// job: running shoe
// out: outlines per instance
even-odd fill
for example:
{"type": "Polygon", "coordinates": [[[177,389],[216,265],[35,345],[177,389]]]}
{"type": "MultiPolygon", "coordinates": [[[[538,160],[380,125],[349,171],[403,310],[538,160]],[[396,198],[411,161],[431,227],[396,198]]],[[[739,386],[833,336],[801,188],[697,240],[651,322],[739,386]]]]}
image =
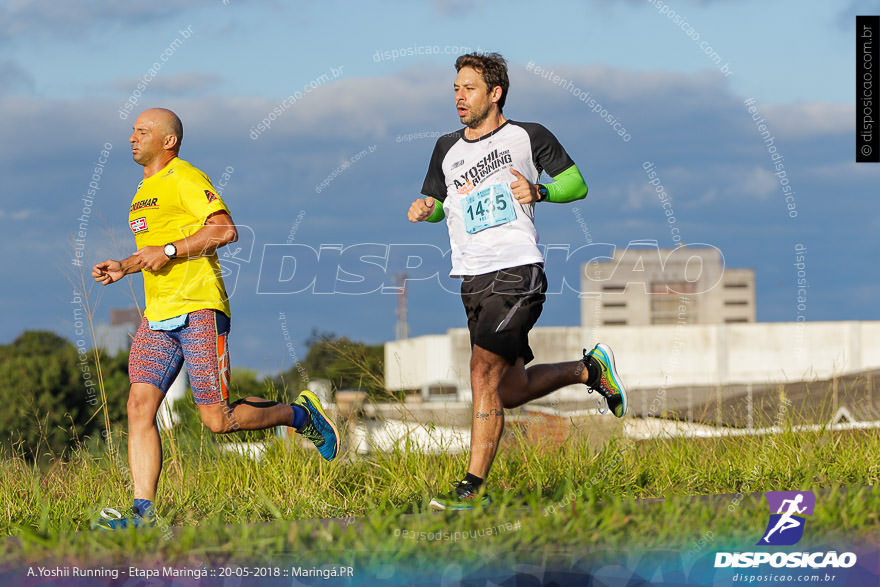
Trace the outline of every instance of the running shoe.
{"type": "Polygon", "coordinates": [[[339,445],[339,438],[338,431],[335,425],[327,416],[316,395],[308,390],[303,390],[293,404],[303,407],[309,414],[309,420],[298,432],[314,443],[322,457],[328,461],[335,459],[338,453],[339,445]]]}
{"type": "Polygon", "coordinates": [[[478,490],[469,482],[461,480],[450,493],[433,498],[429,503],[430,508],[441,511],[448,510],[471,510],[477,508],[484,508],[490,505],[490,498],[485,492],[484,487],[478,490]]]}
{"type": "MultiPolygon", "coordinates": [[[[598,372],[598,376],[591,376],[592,385],[587,384],[590,394],[595,389],[605,398],[607,406],[617,418],[624,417],[627,407],[627,401],[625,388],[617,372],[613,354],[610,348],[603,343],[599,343],[588,353],[584,348],[582,361],[587,368],[598,372]]],[[[600,413],[607,411],[600,408],[600,413]]]]}
{"type": "Polygon", "coordinates": [[[139,512],[133,508],[128,513],[128,517],[123,516],[123,514],[114,508],[109,507],[102,509],[100,518],[92,524],[92,529],[109,530],[125,529],[130,527],[139,528],[147,528],[155,526],[156,522],[154,517],[142,517],[139,512]]]}

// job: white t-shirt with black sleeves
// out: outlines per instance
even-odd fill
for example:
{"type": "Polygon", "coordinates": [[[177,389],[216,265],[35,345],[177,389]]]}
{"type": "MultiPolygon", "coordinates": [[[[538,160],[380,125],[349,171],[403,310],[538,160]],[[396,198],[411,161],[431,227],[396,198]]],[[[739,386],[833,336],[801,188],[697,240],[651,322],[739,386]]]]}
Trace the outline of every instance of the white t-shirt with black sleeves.
{"type": "Polygon", "coordinates": [[[575,164],[554,135],[540,124],[507,121],[495,130],[475,140],[466,140],[463,129],[440,137],[435,146],[421,192],[442,202],[450,238],[452,263],[451,276],[478,275],[516,266],[543,262],[534,221],[534,204],[521,205],[512,195],[508,186],[517,179],[509,170],[514,168],[532,183],[537,183],[542,172],[555,176],[575,164]]]}

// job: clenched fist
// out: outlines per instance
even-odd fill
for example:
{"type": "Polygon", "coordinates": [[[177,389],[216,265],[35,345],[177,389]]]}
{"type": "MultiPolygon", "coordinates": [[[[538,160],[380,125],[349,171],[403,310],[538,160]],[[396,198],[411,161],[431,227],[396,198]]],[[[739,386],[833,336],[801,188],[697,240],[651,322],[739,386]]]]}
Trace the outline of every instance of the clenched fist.
{"type": "Polygon", "coordinates": [[[419,198],[412,203],[408,212],[408,218],[410,222],[418,222],[423,221],[432,215],[435,209],[435,199],[429,196],[425,198],[419,198]]]}

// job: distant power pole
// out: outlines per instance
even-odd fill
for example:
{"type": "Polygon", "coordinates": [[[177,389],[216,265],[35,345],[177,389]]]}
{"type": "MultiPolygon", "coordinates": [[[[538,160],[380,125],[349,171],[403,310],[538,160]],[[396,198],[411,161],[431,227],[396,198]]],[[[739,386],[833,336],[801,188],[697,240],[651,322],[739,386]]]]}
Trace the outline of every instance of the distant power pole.
{"type": "Polygon", "coordinates": [[[395,283],[399,286],[398,293],[398,301],[396,311],[397,321],[395,327],[395,338],[399,340],[408,338],[409,332],[407,321],[407,304],[406,281],[407,277],[406,273],[400,273],[395,278],[395,283]]]}

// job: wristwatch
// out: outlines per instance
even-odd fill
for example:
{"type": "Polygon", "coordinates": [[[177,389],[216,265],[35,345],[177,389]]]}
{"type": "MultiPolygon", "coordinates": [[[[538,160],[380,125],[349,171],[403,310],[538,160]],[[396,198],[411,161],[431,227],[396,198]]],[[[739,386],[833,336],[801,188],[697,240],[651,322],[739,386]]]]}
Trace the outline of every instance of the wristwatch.
{"type": "Polygon", "coordinates": [[[176,247],[173,243],[169,243],[164,245],[163,252],[169,259],[174,259],[177,255],[177,251],[176,247]]]}
{"type": "Polygon", "coordinates": [[[539,196],[539,197],[538,201],[542,201],[546,199],[548,195],[548,190],[546,186],[542,184],[537,184],[537,189],[539,196]]]}

